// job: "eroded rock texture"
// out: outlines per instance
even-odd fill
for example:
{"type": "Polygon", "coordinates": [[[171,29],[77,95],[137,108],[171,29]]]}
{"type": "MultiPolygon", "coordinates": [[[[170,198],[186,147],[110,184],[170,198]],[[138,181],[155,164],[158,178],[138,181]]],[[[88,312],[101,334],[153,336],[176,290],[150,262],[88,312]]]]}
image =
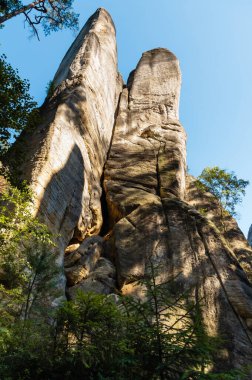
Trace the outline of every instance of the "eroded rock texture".
{"type": "Polygon", "coordinates": [[[178,120],[178,106],[180,87],[180,73],[179,64],[175,56],[170,52],[164,49],[157,49],[152,51],[144,53],[136,69],[129,78],[128,88],[124,89],[121,97],[112,144],[104,175],[104,184],[108,206],[110,211],[110,222],[112,226],[115,222],[114,234],[118,275],[118,281],[121,287],[128,277],[144,274],[145,255],[155,251],[157,255],[162,254],[165,250],[165,240],[167,227],[161,199],[166,196],[183,198],[185,190],[185,167],[186,163],[185,132],[178,120]]]}
{"type": "Polygon", "coordinates": [[[252,289],[250,281],[252,272],[252,252],[234,219],[228,216],[221,218],[220,206],[211,195],[200,191],[194,178],[186,175],[186,134],[179,121],[178,113],[181,78],[178,60],[169,50],[159,48],[144,53],[135,71],[131,73],[127,86],[123,86],[117,71],[117,61],[114,25],[107,12],[101,9],[91,17],[65,56],[54,79],[54,93],[45,103],[42,110],[43,121],[34,131],[24,135],[21,139],[26,151],[25,161],[21,168],[32,187],[35,195],[36,211],[54,233],[60,234],[58,240],[59,252],[66,249],[64,263],[67,286],[66,293],[69,298],[73,298],[77,290],[92,291],[108,294],[120,291],[124,294],[142,295],[142,289],[134,286],[137,279],[145,274],[149,258],[160,265],[160,281],[175,277],[178,285],[185,289],[192,289],[195,298],[201,302],[203,319],[210,335],[220,335],[224,340],[223,348],[217,355],[216,368],[222,370],[252,364],[252,289]],[[104,195],[100,185],[103,178],[104,195]]]}
{"type": "Polygon", "coordinates": [[[251,274],[252,262],[252,253],[236,223],[230,216],[220,221],[219,205],[210,194],[200,192],[195,185],[195,179],[185,176],[186,155],[185,140],[185,133],[178,120],[178,106],[180,86],[180,73],[177,58],[170,52],[163,49],[156,49],[144,54],[136,69],[129,78],[128,87],[123,90],[111,148],[105,170],[104,183],[112,231],[111,239],[114,244],[114,260],[116,264],[118,285],[124,293],[132,293],[141,294],[141,290],[133,286],[135,279],[144,275],[149,257],[160,264],[162,278],[176,277],[179,286],[189,289],[194,289],[196,298],[203,301],[203,318],[210,334],[223,336],[227,343],[216,359],[216,368],[223,369],[252,363],[252,288],[248,278],[251,274]]]}
{"type": "Polygon", "coordinates": [[[216,199],[211,193],[200,191],[197,186],[197,181],[194,177],[187,175],[187,182],[186,201],[204,216],[218,231],[222,239],[230,250],[231,254],[237,258],[242,268],[246,273],[250,281],[252,281],[252,249],[248,246],[247,242],[237,224],[236,220],[227,213],[222,213],[220,205],[216,199]]]}
{"type": "MultiPolygon", "coordinates": [[[[114,117],[122,87],[122,81],[117,69],[117,55],[114,24],[109,14],[103,9],[99,9],[87,22],[70,48],[63,59],[53,81],[52,88],[53,95],[47,100],[42,108],[42,122],[34,131],[21,137],[23,149],[25,155],[22,167],[23,175],[31,185],[35,199],[35,210],[45,223],[49,226],[53,233],[60,235],[58,239],[59,248],[62,253],[72,238],[81,241],[86,237],[99,233],[102,224],[101,203],[100,205],[101,189],[100,182],[111,139],[114,122],[114,117]]],[[[15,154],[16,147],[12,155],[12,159],[15,154]]]]}

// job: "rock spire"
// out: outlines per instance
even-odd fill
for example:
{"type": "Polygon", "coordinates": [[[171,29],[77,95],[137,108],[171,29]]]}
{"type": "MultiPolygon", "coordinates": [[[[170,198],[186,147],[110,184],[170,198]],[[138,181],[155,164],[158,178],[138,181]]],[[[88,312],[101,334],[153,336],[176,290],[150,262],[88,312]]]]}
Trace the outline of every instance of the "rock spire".
{"type": "MultiPolygon", "coordinates": [[[[60,236],[58,242],[61,258],[63,258],[64,251],[70,240],[82,241],[86,237],[98,234],[102,224],[102,217],[100,200],[102,192],[100,182],[111,139],[114,122],[114,117],[122,87],[122,81],[117,69],[117,53],[114,24],[108,12],[103,9],[99,9],[89,19],[69,49],[62,61],[51,85],[52,93],[46,100],[41,110],[41,123],[31,132],[26,133],[21,136],[24,161],[21,168],[24,177],[31,185],[34,194],[35,204],[35,211],[49,227],[52,232],[60,236]]],[[[12,151],[12,156],[15,156],[19,143],[12,151]]]]}
{"type": "Polygon", "coordinates": [[[141,288],[134,286],[137,279],[146,273],[147,261],[150,257],[161,268],[159,276],[163,280],[174,278],[182,289],[193,289],[194,298],[202,300],[202,317],[209,335],[220,335],[224,340],[224,347],[215,360],[216,369],[223,370],[252,364],[252,252],[234,219],[228,216],[221,220],[218,202],[208,193],[200,191],[194,178],[186,174],[186,134],[179,120],[179,101],[181,77],[178,59],[169,50],[160,48],[145,52],[124,86],[117,70],[117,57],[114,25],[108,13],[100,8],[88,21],[66,54],[54,78],[52,94],[45,102],[41,110],[41,123],[32,131],[24,133],[10,154],[9,161],[13,161],[19,145],[25,150],[25,157],[21,170],[33,189],[35,201],[35,213],[58,235],[57,242],[58,250],[67,281],[66,293],[69,298],[75,297],[76,290],[93,291],[107,294],[120,291],[124,294],[135,294],[141,297],[141,288]]]}

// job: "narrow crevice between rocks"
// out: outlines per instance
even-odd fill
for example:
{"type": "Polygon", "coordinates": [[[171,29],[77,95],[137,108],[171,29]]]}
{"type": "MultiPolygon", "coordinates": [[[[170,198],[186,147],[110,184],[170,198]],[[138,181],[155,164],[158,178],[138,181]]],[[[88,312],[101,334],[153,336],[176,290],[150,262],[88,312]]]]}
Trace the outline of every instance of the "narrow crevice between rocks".
{"type": "Polygon", "coordinates": [[[102,218],[103,220],[102,226],[99,235],[103,237],[109,233],[110,229],[110,222],[109,211],[106,196],[106,192],[104,186],[104,169],[102,174],[101,181],[102,193],[100,201],[101,201],[102,218]]]}
{"type": "MultiPolygon", "coordinates": [[[[116,110],[115,109],[114,123],[112,131],[111,139],[108,151],[106,160],[103,168],[103,172],[101,178],[100,184],[102,191],[101,200],[100,198],[101,204],[102,219],[103,221],[102,226],[99,235],[103,237],[108,234],[111,228],[110,223],[109,211],[106,197],[106,193],[104,185],[105,170],[108,158],[109,158],[113,141],[114,137],[114,135],[117,119],[119,113],[120,103],[122,94],[122,90],[119,96],[116,110]]],[[[125,86],[124,84],[123,87],[125,86]]]]}
{"type": "Polygon", "coordinates": [[[114,137],[114,134],[117,120],[119,113],[121,99],[122,93],[124,86],[124,84],[122,90],[120,93],[118,97],[118,101],[114,116],[114,124],[112,130],[111,138],[109,148],[107,154],[107,158],[105,162],[103,170],[103,175],[104,173],[104,169],[105,167],[110,154],[111,149],[114,137]]]}
{"type": "MultiPolygon", "coordinates": [[[[102,175],[100,180],[100,184],[102,191],[100,201],[102,216],[103,223],[101,229],[99,233],[93,236],[94,239],[101,239],[105,237],[109,232],[113,226],[110,225],[111,221],[110,219],[109,210],[106,198],[106,192],[104,186],[104,177],[107,160],[110,154],[116,123],[119,111],[121,97],[122,91],[118,98],[118,102],[115,113],[114,119],[114,123],[111,136],[111,139],[107,155],[107,158],[104,165],[102,175]]],[[[69,285],[69,281],[66,272],[69,268],[63,267],[65,268],[66,284],[65,293],[67,298],[70,298],[69,294],[69,290],[70,290],[79,284],[86,282],[84,281],[90,282],[90,278],[99,283],[106,285],[104,282],[105,280],[96,276],[95,273],[97,265],[93,265],[95,266],[90,269],[85,277],[81,278],[81,273],[80,276],[80,280],[76,280],[76,283],[73,285],[69,285]]],[[[65,258],[71,259],[71,255],[78,255],[78,250],[77,245],[79,245],[81,251],[86,238],[82,242],[77,239],[74,234],[72,238],[69,242],[66,251],[65,258]],[[71,244],[74,247],[71,250],[71,244]],[[67,254],[67,249],[70,251],[67,254]]],[[[83,261],[84,255],[76,260],[76,263],[73,263],[72,268],[73,271],[78,271],[85,270],[86,267],[83,261]],[[82,265],[82,261],[83,263],[83,269],[79,269],[82,265]]],[[[106,253],[105,244],[105,240],[103,246],[103,247],[98,259],[96,260],[98,265],[99,260],[104,259],[107,263],[111,262],[112,267],[114,265],[114,261],[111,257],[107,257],[106,253]]],[[[94,243],[90,243],[90,248],[94,243]]],[[[108,280],[111,278],[108,274],[108,280]]],[[[88,253],[87,260],[88,260],[89,253],[88,253]]],[[[86,237],[89,238],[91,239],[93,237],[86,237]]],[[[117,287],[117,284],[114,285],[117,287]]]]}
{"type": "Polygon", "coordinates": [[[159,155],[161,146],[161,142],[158,150],[158,151],[156,155],[156,169],[157,185],[157,194],[160,198],[162,202],[161,195],[161,181],[159,171],[159,155]]]}

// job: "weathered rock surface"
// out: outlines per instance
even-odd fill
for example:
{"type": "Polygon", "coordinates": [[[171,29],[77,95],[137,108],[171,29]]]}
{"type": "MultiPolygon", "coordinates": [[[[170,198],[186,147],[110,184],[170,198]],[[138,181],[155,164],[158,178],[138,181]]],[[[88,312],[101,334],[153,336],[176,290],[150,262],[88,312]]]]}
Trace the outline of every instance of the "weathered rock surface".
{"type": "Polygon", "coordinates": [[[252,252],[236,223],[230,216],[224,222],[220,221],[218,209],[219,205],[214,202],[210,194],[200,194],[191,176],[186,179],[186,162],[185,133],[178,120],[178,106],[180,86],[180,73],[177,58],[166,49],[156,49],[144,54],[135,71],[131,74],[128,83],[121,96],[119,110],[108,160],[105,168],[104,183],[110,219],[110,227],[114,229],[110,238],[113,242],[118,284],[124,294],[134,293],[142,295],[140,290],[133,287],[134,281],[146,272],[147,264],[149,258],[160,265],[160,276],[165,279],[175,276],[178,286],[188,289],[194,289],[196,299],[203,299],[202,308],[203,317],[208,331],[211,335],[221,335],[227,343],[225,347],[216,359],[216,368],[221,370],[252,363],[252,332],[251,328],[252,308],[252,287],[248,280],[252,267],[252,252]],[[201,208],[207,208],[204,215],[200,214],[201,208]]]}
{"type": "Polygon", "coordinates": [[[169,50],[159,48],[144,53],[135,71],[131,73],[127,86],[122,87],[122,82],[117,70],[117,61],[114,25],[107,12],[101,8],[89,20],[65,56],[54,79],[55,88],[52,97],[46,101],[42,109],[42,122],[35,130],[20,137],[27,153],[21,167],[34,192],[36,212],[48,225],[52,232],[59,234],[58,245],[61,254],[66,248],[64,267],[67,284],[66,295],[72,299],[79,290],[109,294],[119,292],[142,296],[142,287],[133,287],[137,279],[146,273],[149,258],[160,267],[160,281],[175,277],[179,288],[191,290],[202,305],[202,315],[208,332],[212,335],[220,335],[224,340],[224,347],[216,357],[216,369],[222,370],[252,364],[252,285],[252,251],[234,219],[227,215],[220,219],[219,204],[210,194],[200,192],[193,177],[186,175],[186,134],[180,123],[178,114],[181,77],[178,60],[169,50]],[[104,193],[101,201],[101,178],[103,178],[104,193]],[[98,236],[102,227],[102,236],[98,236]]]}
{"type": "Polygon", "coordinates": [[[172,53],[164,49],[157,49],[144,53],[135,71],[131,73],[128,83],[121,96],[118,116],[116,122],[110,154],[105,168],[104,181],[107,202],[110,212],[111,226],[115,223],[114,232],[118,278],[120,287],[133,276],[139,276],[144,273],[145,261],[145,255],[150,255],[154,252],[158,255],[163,255],[166,250],[166,243],[167,225],[163,211],[162,198],[166,196],[183,198],[185,193],[186,149],[186,136],[183,128],[178,121],[178,108],[181,77],[178,60],[172,53]]]}
{"type": "Polygon", "coordinates": [[[229,249],[239,262],[249,279],[252,280],[252,249],[248,244],[244,235],[238,226],[236,220],[227,213],[223,214],[221,211],[221,206],[213,195],[208,192],[203,192],[196,186],[197,180],[193,177],[188,175],[187,180],[186,201],[209,220],[214,225],[222,239],[229,249]]]}
{"type": "Polygon", "coordinates": [[[178,120],[178,107],[181,77],[178,60],[172,53],[165,49],[157,49],[144,53],[135,71],[131,73],[128,83],[128,88],[124,89],[121,97],[118,116],[116,122],[113,141],[105,172],[105,187],[107,191],[107,201],[117,206],[114,214],[122,215],[129,212],[124,207],[135,207],[146,202],[150,203],[150,199],[154,200],[157,193],[164,195],[170,194],[183,198],[185,189],[186,151],[185,142],[186,138],[184,130],[178,120]],[[124,189],[122,197],[117,191],[117,185],[124,189]],[[125,182],[131,185],[126,187],[120,186],[125,182]],[[135,186],[139,186],[137,192],[135,186]]]}
{"type": "Polygon", "coordinates": [[[68,298],[73,299],[78,291],[89,292],[94,292],[104,294],[110,294],[116,292],[116,271],[115,267],[111,262],[111,261],[103,257],[101,257],[96,263],[92,271],[88,272],[86,277],[85,277],[73,286],[67,287],[67,294],[68,298]]]}
{"type": "Polygon", "coordinates": [[[248,234],[248,241],[251,247],[252,245],[252,226],[251,224],[248,234]]]}
{"type": "MultiPolygon", "coordinates": [[[[71,238],[82,241],[85,237],[99,233],[102,223],[102,217],[100,200],[101,194],[100,182],[111,139],[114,122],[114,117],[122,87],[122,81],[117,69],[117,55],[114,24],[109,14],[103,9],[98,9],[96,13],[89,19],[68,51],[62,61],[53,81],[53,94],[43,105],[41,113],[42,120],[40,124],[33,132],[27,133],[21,137],[24,156],[24,162],[21,166],[22,175],[31,185],[34,194],[35,210],[43,221],[48,225],[52,232],[59,235],[58,243],[61,256],[71,238]]],[[[12,152],[12,160],[15,159],[15,152],[18,148],[18,143],[12,152]]]]}

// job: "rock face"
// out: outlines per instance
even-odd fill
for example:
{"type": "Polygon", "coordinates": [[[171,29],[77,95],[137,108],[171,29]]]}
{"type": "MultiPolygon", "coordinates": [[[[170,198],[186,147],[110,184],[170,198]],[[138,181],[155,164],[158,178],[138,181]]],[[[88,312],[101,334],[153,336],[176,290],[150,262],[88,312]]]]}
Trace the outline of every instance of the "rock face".
{"type": "Polygon", "coordinates": [[[135,290],[130,284],[145,273],[149,257],[161,264],[163,279],[175,276],[180,287],[195,289],[198,299],[204,299],[202,307],[203,318],[210,334],[220,335],[229,342],[216,361],[216,368],[221,369],[244,365],[252,362],[252,287],[248,280],[252,267],[252,253],[236,223],[231,217],[224,221],[220,221],[217,205],[210,194],[202,194],[195,185],[195,179],[185,175],[186,156],[185,141],[185,133],[178,120],[178,104],[180,85],[180,73],[177,58],[171,53],[163,48],[144,53],[135,71],[130,76],[127,88],[123,90],[109,157],[105,168],[104,183],[110,218],[110,225],[113,229],[111,238],[114,243],[114,259],[116,264],[118,284],[124,294],[135,290]],[[208,207],[203,216],[200,209],[208,207]]]}
{"type": "Polygon", "coordinates": [[[183,199],[185,191],[185,179],[186,151],[185,144],[186,136],[183,128],[178,121],[178,106],[181,76],[178,61],[172,53],[164,49],[157,49],[144,53],[136,69],[131,75],[128,82],[128,87],[123,90],[120,101],[119,110],[109,157],[105,168],[104,181],[107,202],[110,212],[111,225],[114,225],[114,235],[119,286],[123,285],[126,279],[144,273],[145,257],[155,251],[157,255],[163,255],[166,250],[166,238],[167,226],[163,210],[162,199],[167,197],[183,199]]]}
{"type": "Polygon", "coordinates": [[[186,134],[179,121],[179,101],[181,78],[178,60],[169,50],[159,48],[144,53],[136,69],[130,75],[127,85],[123,85],[117,70],[115,31],[110,17],[105,10],[100,9],[89,20],[65,56],[54,79],[55,88],[52,97],[45,102],[42,111],[43,122],[33,131],[22,137],[27,153],[22,169],[34,190],[37,214],[48,224],[53,233],[60,233],[58,244],[60,253],[66,249],[64,264],[67,286],[66,293],[69,298],[74,297],[78,289],[108,294],[115,292],[142,294],[140,290],[133,286],[137,279],[146,273],[147,263],[150,258],[160,266],[160,279],[166,280],[174,277],[181,288],[192,289],[196,300],[202,300],[202,316],[209,334],[221,336],[224,340],[223,349],[215,360],[216,369],[222,370],[252,364],[252,285],[252,252],[234,219],[228,216],[220,218],[220,206],[212,196],[199,190],[195,179],[186,174],[186,134]],[[104,191],[102,196],[101,181],[104,191]]]}
{"type": "Polygon", "coordinates": [[[41,113],[42,123],[32,132],[21,136],[23,148],[25,155],[22,167],[23,176],[31,185],[35,198],[35,210],[54,233],[60,235],[58,242],[61,255],[72,238],[82,241],[85,237],[99,233],[102,224],[101,203],[100,205],[101,189],[100,182],[111,139],[114,122],[114,117],[122,87],[122,81],[117,69],[117,55],[114,24],[109,14],[103,9],[98,9],[96,13],[89,19],[64,57],[56,74],[52,86],[53,94],[43,105],[41,113]]]}
{"type": "Polygon", "coordinates": [[[250,281],[252,281],[252,252],[251,247],[249,247],[245,238],[238,226],[234,218],[233,218],[227,213],[223,218],[220,205],[211,193],[199,191],[198,187],[196,185],[197,181],[194,177],[187,175],[187,182],[186,201],[204,216],[218,230],[221,237],[232,253],[238,260],[242,268],[246,273],[250,281]]]}
{"type": "Polygon", "coordinates": [[[248,234],[248,241],[251,247],[252,245],[252,226],[251,224],[248,234]]]}

